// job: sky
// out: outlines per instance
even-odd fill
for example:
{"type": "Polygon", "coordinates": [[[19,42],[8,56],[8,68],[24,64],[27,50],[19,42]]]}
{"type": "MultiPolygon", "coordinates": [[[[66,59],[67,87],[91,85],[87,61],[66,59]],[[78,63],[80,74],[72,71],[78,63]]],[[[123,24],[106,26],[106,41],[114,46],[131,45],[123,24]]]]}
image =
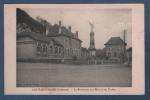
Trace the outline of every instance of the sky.
{"type": "Polygon", "coordinates": [[[73,32],[75,33],[77,30],[79,33],[79,38],[83,41],[82,43],[82,47],[84,47],[88,48],[90,43],[90,32],[91,28],[89,24],[89,22],[93,23],[94,25],[94,27],[93,32],[94,30],[95,45],[96,49],[102,49],[106,46],[103,45],[112,37],[121,37],[123,40],[123,30],[127,30],[126,40],[127,44],[127,47],[131,47],[132,45],[132,10],[130,9],[106,9],[108,8],[102,9],[82,9],[68,8],[70,9],[64,8],[43,8],[39,9],[29,8],[24,8],[23,10],[27,12],[32,18],[36,19],[37,16],[39,16],[44,19],[45,19],[52,24],[58,23],[60,19],[62,23],[62,25],[68,27],[70,24],[73,32]]]}

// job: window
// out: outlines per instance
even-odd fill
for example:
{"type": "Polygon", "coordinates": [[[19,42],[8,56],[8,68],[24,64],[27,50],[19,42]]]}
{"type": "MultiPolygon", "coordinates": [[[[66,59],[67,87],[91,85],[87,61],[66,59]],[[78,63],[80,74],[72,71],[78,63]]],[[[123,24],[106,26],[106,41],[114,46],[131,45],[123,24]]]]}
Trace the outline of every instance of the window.
{"type": "Polygon", "coordinates": [[[111,55],[110,51],[108,54],[108,57],[112,56],[111,55]]]}
{"type": "Polygon", "coordinates": [[[52,55],[53,51],[53,46],[50,46],[50,52],[52,55]]]}
{"type": "Polygon", "coordinates": [[[58,46],[58,50],[57,53],[60,53],[60,48],[58,46]]]}
{"type": "Polygon", "coordinates": [[[110,46],[109,51],[111,51],[111,47],[110,46]]]}
{"type": "Polygon", "coordinates": [[[72,56],[72,48],[70,48],[70,53],[72,56]]]}
{"type": "Polygon", "coordinates": [[[43,50],[42,52],[45,56],[47,53],[47,45],[45,44],[42,45],[42,50],[43,50]]]}
{"type": "Polygon", "coordinates": [[[55,48],[55,54],[59,53],[58,52],[58,48],[56,46],[55,48]]]}
{"type": "Polygon", "coordinates": [[[37,54],[41,54],[42,50],[41,44],[39,43],[37,43],[37,54]]]}
{"type": "Polygon", "coordinates": [[[72,45],[71,40],[71,38],[69,38],[69,45],[71,46],[72,45]]]}
{"type": "Polygon", "coordinates": [[[45,45],[45,52],[47,55],[47,45],[45,45]]]}
{"type": "Polygon", "coordinates": [[[65,53],[67,56],[67,49],[65,49],[65,53]]]}
{"type": "Polygon", "coordinates": [[[68,55],[70,55],[70,50],[68,48],[68,55]]]}
{"type": "Polygon", "coordinates": [[[71,47],[70,51],[71,55],[73,55],[73,51],[71,47]]]}
{"type": "Polygon", "coordinates": [[[43,54],[45,51],[45,45],[43,43],[42,47],[43,49],[43,54]]]}
{"type": "Polygon", "coordinates": [[[59,55],[61,52],[61,48],[59,48],[59,55]]]}

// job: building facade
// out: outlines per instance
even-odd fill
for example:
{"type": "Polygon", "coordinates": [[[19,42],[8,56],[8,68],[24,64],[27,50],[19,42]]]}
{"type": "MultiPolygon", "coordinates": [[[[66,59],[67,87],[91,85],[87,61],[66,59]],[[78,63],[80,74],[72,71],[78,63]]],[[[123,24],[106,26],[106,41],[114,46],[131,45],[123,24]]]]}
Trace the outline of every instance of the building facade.
{"type": "Polygon", "coordinates": [[[64,58],[69,59],[73,58],[74,57],[80,58],[81,56],[81,45],[82,41],[78,38],[78,31],[75,33],[74,34],[71,30],[71,26],[70,26],[67,28],[61,25],[61,21],[59,21],[59,24],[55,24],[51,27],[51,31],[48,33],[48,37],[54,38],[54,39],[62,44],[64,48],[64,58]]]}
{"type": "Polygon", "coordinates": [[[87,48],[82,47],[81,55],[83,59],[84,57],[85,59],[89,57],[89,52],[87,48]]]}
{"type": "Polygon", "coordinates": [[[61,25],[61,21],[60,20],[58,24],[51,25],[48,21],[40,19],[36,20],[32,18],[25,12],[20,9],[17,9],[17,51],[17,58],[20,59],[73,59],[74,57],[79,58],[81,57],[81,45],[82,41],[78,38],[78,31],[75,33],[74,34],[71,30],[71,26],[70,25],[67,29],[65,26],[61,25]]]}
{"type": "Polygon", "coordinates": [[[115,60],[121,62],[123,59],[124,61],[125,56],[126,52],[125,54],[126,50],[126,43],[119,37],[112,37],[108,40],[109,41],[105,43],[105,53],[108,60],[115,60]]]}
{"type": "Polygon", "coordinates": [[[31,32],[23,32],[17,35],[17,59],[20,60],[24,60],[41,59],[52,59],[52,58],[54,59],[63,58],[63,54],[64,50],[63,46],[59,43],[52,39],[50,39],[39,34],[38,34],[31,32]]]}

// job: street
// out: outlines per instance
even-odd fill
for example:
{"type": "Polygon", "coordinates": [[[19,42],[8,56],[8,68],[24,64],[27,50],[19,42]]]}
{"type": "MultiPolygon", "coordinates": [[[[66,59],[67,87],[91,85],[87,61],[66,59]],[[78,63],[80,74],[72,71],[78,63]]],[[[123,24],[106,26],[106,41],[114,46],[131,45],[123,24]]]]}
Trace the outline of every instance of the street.
{"type": "Polygon", "coordinates": [[[110,65],[78,65],[60,64],[40,63],[29,63],[17,62],[17,86],[20,87],[131,87],[132,81],[132,68],[127,66],[118,64],[110,65]]]}

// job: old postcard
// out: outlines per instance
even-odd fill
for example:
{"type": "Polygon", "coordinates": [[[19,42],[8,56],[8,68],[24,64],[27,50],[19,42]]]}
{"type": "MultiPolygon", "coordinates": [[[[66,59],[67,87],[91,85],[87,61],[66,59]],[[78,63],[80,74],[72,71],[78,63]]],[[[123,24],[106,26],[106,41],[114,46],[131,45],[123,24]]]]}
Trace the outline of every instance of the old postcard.
{"type": "Polygon", "coordinates": [[[145,91],[144,62],[144,4],[5,4],[4,7],[4,53],[5,63],[5,94],[10,95],[47,95],[144,95],[145,91]]]}

